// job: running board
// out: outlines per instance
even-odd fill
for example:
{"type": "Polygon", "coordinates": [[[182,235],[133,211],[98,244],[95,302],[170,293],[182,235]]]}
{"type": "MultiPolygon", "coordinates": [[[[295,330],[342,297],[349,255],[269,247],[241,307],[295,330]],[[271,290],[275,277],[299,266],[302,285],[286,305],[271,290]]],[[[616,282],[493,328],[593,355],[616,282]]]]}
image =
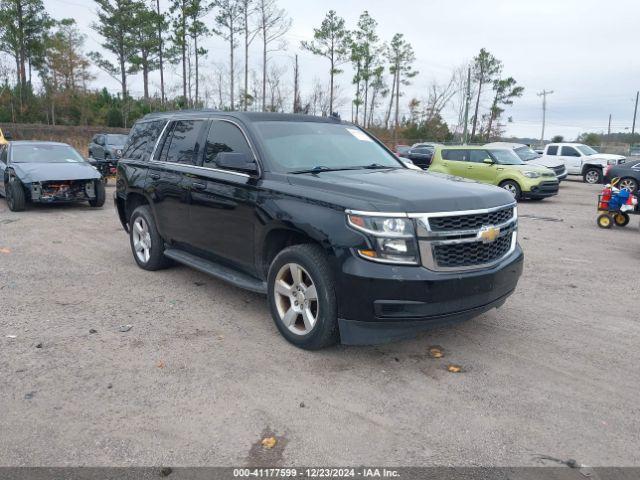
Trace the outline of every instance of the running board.
{"type": "Polygon", "coordinates": [[[178,249],[171,248],[164,251],[164,255],[169,258],[175,261],[220,279],[240,288],[262,294],[267,294],[267,283],[257,279],[228,267],[219,264],[178,249]]]}

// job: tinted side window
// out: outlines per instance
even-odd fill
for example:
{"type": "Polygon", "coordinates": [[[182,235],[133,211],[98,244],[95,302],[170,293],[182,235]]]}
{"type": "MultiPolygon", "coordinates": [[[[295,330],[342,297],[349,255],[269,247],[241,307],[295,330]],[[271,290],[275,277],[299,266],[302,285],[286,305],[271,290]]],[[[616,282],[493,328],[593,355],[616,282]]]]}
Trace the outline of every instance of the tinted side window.
{"type": "Polygon", "coordinates": [[[159,133],[158,126],[164,121],[156,121],[152,122],[139,122],[134,125],[129,134],[123,153],[123,158],[137,160],[148,160],[149,155],[159,133]]]}
{"type": "Polygon", "coordinates": [[[204,166],[215,166],[217,154],[223,152],[229,152],[244,153],[253,158],[252,152],[241,130],[235,125],[226,121],[213,121],[211,125],[205,145],[204,166]]]}
{"type": "Polygon", "coordinates": [[[163,155],[167,144],[166,155],[166,161],[168,162],[195,165],[198,151],[200,147],[198,141],[201,128],[204,122],[191,120],[181,120],[175,122],[172,131],[171,138],[167,137],[163,151],[163,155]]]}
{"type": "Polygon", "coordinates": [[[8,149],[5,145],[1,145],[3,146],[0,146],[0,162],[4,163],[5,165],[7,162],[7,153],[8,149]]]}
{"type": "Polygon", "coordinates": [[[547,149],[547,155],[557,155],[558,151],[558,146],[549,146],[547,149]]]}
{"type": "Polygon", "coordinates": [[[454,149],[451,150],[443,150],[442,155],[443,159],[448,160],[469,162],[469,150],[454,149]]]}
{"type": "Polygon", "coordinates": [[[470,157],[469,161],[476,163],[483,163],[484,159],[491,158],[490,154],[485,150],[470,150],[469,153],[470,153],[470,157]]]}
{"type": "Polygon", "coordinates": [[[563,146],[561,155],[565,156],[569,156],[578,157],[580,156],[579,152],[574,148],[569,146],[563,146]]]}

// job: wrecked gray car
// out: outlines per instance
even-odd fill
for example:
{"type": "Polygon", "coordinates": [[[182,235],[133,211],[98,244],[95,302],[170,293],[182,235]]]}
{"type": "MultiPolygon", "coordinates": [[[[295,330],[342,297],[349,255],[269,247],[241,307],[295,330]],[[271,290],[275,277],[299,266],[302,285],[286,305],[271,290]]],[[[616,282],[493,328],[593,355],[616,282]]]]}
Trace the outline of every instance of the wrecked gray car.
{"type": "Polygon", "coordinates": [[[0,194],[6,198],[10,211],[23,211],[28,203],[62,203],[86,201],[93,207],[103,207],[105,200],[105,187],[100,173],[92,166],[70,145],[62,143],[34,141],[16,141],[0,147],[0,194]]]}

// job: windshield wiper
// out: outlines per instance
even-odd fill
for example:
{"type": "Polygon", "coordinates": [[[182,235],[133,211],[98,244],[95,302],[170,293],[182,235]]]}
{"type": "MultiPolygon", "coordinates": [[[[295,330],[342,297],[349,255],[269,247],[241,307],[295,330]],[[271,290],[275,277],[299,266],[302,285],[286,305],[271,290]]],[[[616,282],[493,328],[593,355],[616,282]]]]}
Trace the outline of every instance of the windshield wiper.
{"type": "Polygon", "coordinates": [[[292,174],[317,173],[335,171],[349,170],[353,170],[353,167],[334,167],[334,168],[323,166],[316,166],[312,168],[288,172],[292,174]]]}
{"type": "Polygon", "coordinates": [[[372,163],[372,164],[364,166],[359,167],[357,168],[368,169],[387,169],[402,168],[393,166],[377,164],[378,163],[372,163]]]}

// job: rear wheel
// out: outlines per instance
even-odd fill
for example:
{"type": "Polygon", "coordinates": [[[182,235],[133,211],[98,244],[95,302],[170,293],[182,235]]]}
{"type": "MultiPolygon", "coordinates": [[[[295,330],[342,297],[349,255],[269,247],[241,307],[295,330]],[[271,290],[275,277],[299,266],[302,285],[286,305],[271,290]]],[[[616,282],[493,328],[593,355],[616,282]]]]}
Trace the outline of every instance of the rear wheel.
{"type": "Polygon", "coordinates": [[[105,187],[105,183],[99,179],[94,182],[95,195],[95,199],[89,200],[90,207],[99,208],[104,205],[106,197],[105,187]]]}
{"type": "Polygon", "coordinates": [[[619,181],[618,188],[622,189],[626,189],[633,193],[635,193],[638,189],[638,181],[632,178],[626,177],[628,178],[623,178],[619,181]]]}
{"type": "Polygon", "coordinates": [[[291,343],[298,347],[311,350],[323,348],[337,343],[339,339],[337,316],[337,303],[332,274],[324,251],[317,245],[305,244],[288,247],[278,254],[271,264],[268,275],[268,297],[271,313],[275,323],[281,334],[291,343]]]}
{"type": "Polygon", "coordinates": [[[601,228],[607,229],[612,227],[613,222],[611,217],[610,215],[605,213],[606,214],[602,214],[597,217],[597,225],[601,228]]]}
{"type": "Polygon", "coordinates": [[[500,187],[506,190],[513,195],[513,197],[517,200],[521,199],[522,194],[521,189],[517,182],[516,182],[512,180],[508,180],[501,183],[500,187]]]}
{"type": "Polygon", "coordinates": [[[25,210],[26,204],[26,197],[23,186],[19,180],[14,178],[9,180],[5,186],[6,198],[10,210],[16,212],[25,210]]]}
{"type": "Polygon", "coordinates": [[[597,184],[602,183],[603,174],[601,169],[593,167],[590,167],[584,172],[583,179],[585,183],[592,184],[597,184]]]}
{"type": "Polygon", "coordinates": [[[133,255],[136,262],[141,268],[152,271],[167,268],[171,263],[169,259],[164,256],[164,242],[157,230],[152,213],[148,205],[141,205],[134,210],[129,222],[129,227],[130,243],[133,255]]]}

